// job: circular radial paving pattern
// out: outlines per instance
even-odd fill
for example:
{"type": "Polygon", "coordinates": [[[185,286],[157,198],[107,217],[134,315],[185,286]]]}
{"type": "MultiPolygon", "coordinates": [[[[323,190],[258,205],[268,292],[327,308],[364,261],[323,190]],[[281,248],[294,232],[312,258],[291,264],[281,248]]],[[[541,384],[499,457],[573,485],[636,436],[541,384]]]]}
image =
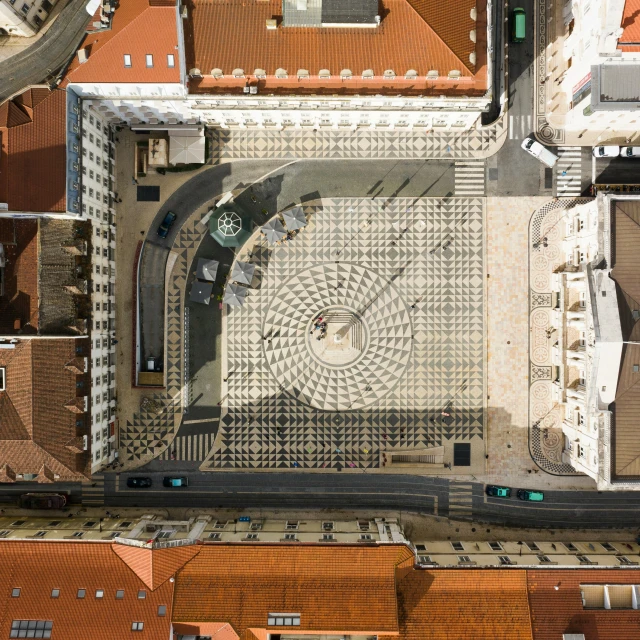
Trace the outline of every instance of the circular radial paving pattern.
{"type": "Polygon", "coordinates": [[[379,400],[400,380],[411,355],[411,324],[408,310],[392,282],[356,264],[334,263],[317,265],[285,281],[276,292],[266,312],[263,332],[272,339],[263,341],[268,364],[281,388],[311,406],[325,410],[359,409],[379,400]],[[326,336],[318,341],[319,332],[314,330],[314,321],[320,314],[327,323],[326,336]]]}

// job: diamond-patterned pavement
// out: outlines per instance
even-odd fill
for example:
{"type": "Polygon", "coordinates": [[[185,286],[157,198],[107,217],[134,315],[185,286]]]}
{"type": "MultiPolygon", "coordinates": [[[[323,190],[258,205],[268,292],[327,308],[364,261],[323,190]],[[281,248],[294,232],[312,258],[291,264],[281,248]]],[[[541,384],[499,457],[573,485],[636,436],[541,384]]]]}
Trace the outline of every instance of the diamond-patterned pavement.
{"type": "Polygon", "coordinates": [[[331,199],[304,207],[310,224],[290,241],[273,247],[258,237],[254,246],[246,248],[261,275],[259,288],[251,290],[243,307],[226,309],[225,361],[228,372],[218,436],[203,468],[370,468],[380,466],[380,452],[388,447],[421,448],[440,446],[446,440],[465,441],[484,436],[484,264],[483,231],[484,202],[482,198],[410,199],[400,198],[387,202],[384,209],[370,199],[331,199]],[[313,322],[320,315],[329,323],[323,339],[313,322]]]}

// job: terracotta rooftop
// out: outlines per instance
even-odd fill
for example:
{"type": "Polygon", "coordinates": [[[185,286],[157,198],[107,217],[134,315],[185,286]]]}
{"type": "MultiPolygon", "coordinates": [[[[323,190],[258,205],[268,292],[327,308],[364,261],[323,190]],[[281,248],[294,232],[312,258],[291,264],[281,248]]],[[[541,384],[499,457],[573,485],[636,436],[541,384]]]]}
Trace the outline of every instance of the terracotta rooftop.
{"type": "Polygon", "coordinates": [[[32,88],[0,106],[0,202],[7,203],[10,211],[29,212],[48,212],[57,213],[66,211],[66,92],[59,89],[51,91],[47,88],[32,88]]]}
{"type": "MultiPolygon", "coordinates": [[[[624,341],[640,341],[640,321],[635,317],[640,311],[640,273],[638,255],[640,248],[640,202],[632,200],[615,202],[612,221],[613,235],[612,276],[617,283],[618,301],[624,341]]],[[[612,407],[613,411],[612,449],[613,453],[612,475],[620,479],[640,478],[640,440],[638,436],[638,415],[640,415],[640,372],[634,370],[634,366],[640,365],[640,346],[626,343],[623,347],[622,361],[615,401],[612,407]]]]}
{"type": "Polygon", "coordinates": [[[640,0],[626,0],[621,25],[623,32],[618,42],[618,48],[627,52],[635,52],[640,51],[640,0]]]}
{"type": "Polygon", "coordinates": [[[0,335],[76,335],[83,332],[83,328],[77,324],[78,317],[87,317],[90,300],[79,297],[84,280],[90,273],[89,257],[80,254],[87,252],[84,245],[90,236],[90,224],[80,221],[48,217],[42,217],[37,220],[0,218],[0,234],[5,253],[4,282],[4,293],[0,298],[0,335]]]}
{"type": "Polygon", "coordinates": [[[186,69],[199,68],[204,78],[190,80],[190,91],[200,93],[243,89],[247,81],[258,85],[260,92],[277,93],[281,90],[287,93],[428,93],[433,92],[482,96],[487,87],[486,66],[486,21],[485,0],[458,0],[454,3],[443,3],[436,0],[380,0],[382,24],[374,28],[282,27],[272,30],[266,29],[266,20],[282,15],[282,0],[187,0],[190,18],[185,24],[186,69]],[[426,82],[426,74],[433,69],[439,73],[439,80],[426,82]],[[342,80],[339,73],[346,68],[353,73],[352,80],[342,80]],[[298,69],[308,70],[310,78],[297,80],[298,69]],[[216,80],[210,75],[213,69],[220,69],[225,76],[216,80]],[[455,80],[447,79],[449,71],[460,71],[461,78],[455,80]],[[285,69],[289,78],[275,78],[276,69],[285,69]],[[397,77],[392,80],[382,77],[386,70],[393,70],[397,77]],[[235,69],[243,70],[246,78],[234,78],[232,74],[235,69]],[[321,69],[330,71],[331,79],[318,78],[321,69]],[[255,70],[265,70],[267,78],[257,79],[255,70]],[[417,71],[417,78],[405,79],[406,71],[417,71]],[[364,70],[372,70],[374,78],[362,79],[364,70]],[[471,42],[470,33],[475,29],[477,42],[471,42]],[[477,8],[477,19],[473,20],[470,13],[477,8]],[[476,56],[475,65],[470,57],[473,52],[476,56]]]}
{"type": "Polygon", "coordinates": [[[19,542],[1,540],[0,545],[0,578],[3,608],[0,618],[0,637],[9,638],[13,620],[40,620],[53,622],[51,638],[63,640],[96,640],[151,639],[170,638],[172,596],[173,584],[167,581],[153,591],[113,552],[114,545],[103,542],[49,542],[45,541],[19,542]],[[143,622],[142,632],[132,630],[132,622],[143,622]],[[159,615],[159,606],[166,606],[165,615],[159,615]],[[19,589],[19,597],[12,597],[12,589],[19,589]],[[56,598],[52,596],[52,589],[60,590],[56,598]],[[144,592],[145,598],[138,597],[140,590],[144,592]],[[97,591],[102,591],[102,597],[96,597],[97,591]],[[80,598],[79,589],[85,590],[80,598]]]}
{"type": "Polygon", "coordinates": [[[15,334],[19,329],[24,334],[36,333],[39,325],[38,264],[38,220],[18,220],[7,218],[0,218],[0,241],[3,245],[5,256],[5,266],[3,275],[4,285],[4,293],[0,298],[0,335],[15,334]]]}
{"type": "Polygon", "coordinates": [[[535,640],[561,640],[564,634],[584,634],[585,640],[630,640],[640,637],[640,610],[610,610],[584,609],[579,585],[604,584],[638,584],[640,577],[637,570],[577,569],[579,570],[550,570],[528,571],[528,584],[533,630],[535,640]]]}
{"type": "Polygon", "coordinates": [[[70,410],[69,406],[78,401],[89,389],[89,380],[86,374],[77,375],[65,366],[89,349],[88,340],[72,339],[36,339],[18,340],[13,349],[0,349],[0,367],[4,368],[5,390],[0,392],[0,468],[8,481],[15,480],[17,474],[34,474],[39,482],[50,482],[54,480],[79,480],[90,472],[90,451],[79,451],[77,438],[87,432],[83,414],[70,410]]]}
{"type": "Polygon", "coordinates": [[[177,16],[175,3],[151,6],[149,0],[120,0],[111,23],[111,28],[104,31],[88,33],[79,48],[87,48],[88,60],[80,65],[76,55],[71,63],[64,79],[63,86],[69,83],[180,83],[180,63],[178,52],[177,16]],[[131,55],[131,68],[124,67],[124,54],[131,55]],[[146,54],[153,55],[153,67],[146,67],[146,54]],[[167,55],[174,55],[175,67],[169,67],[167,55]]]}
{"type": "MultiPolygon", "coordinates": [[[[400,628],[400,640],[528,640],[532,638],[527,595],[527,580],[525,571],[512,570],[506,571],[463,569],[445,569],[431,571],[413,570],[398,582],[398,593],[400,628]]],[[[380,640],[391,640],[391,636],[382,635],[380,640]]]]}
{"type": "Polygon", "coordinates": [[[278,629],[268,625],[268,613],[288,612],[300,614],[299,632],[319,631],[346,634],[368,634],[397,633],[398,625],[396,595],[396,567],[414,556],[405,545],[363,546],[223,545],[205,545],[198,555],[179,572],[176,582],[174,605],[174,621],[182,623],[228,623],[241,638],[246,630],[253,630],[278,629]]]}

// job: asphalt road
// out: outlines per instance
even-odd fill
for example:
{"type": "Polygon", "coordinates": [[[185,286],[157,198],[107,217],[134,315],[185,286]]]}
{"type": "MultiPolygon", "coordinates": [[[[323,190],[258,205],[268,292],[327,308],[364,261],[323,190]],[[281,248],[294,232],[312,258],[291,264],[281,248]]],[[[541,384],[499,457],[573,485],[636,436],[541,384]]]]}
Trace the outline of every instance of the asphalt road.
{"type": "MultiPolygon", "coordinates": [[[[525,43],[508,43],[508,127],[509,131],[507,140],[498,153],[488,160],[488,195],[505,196],[522,196],[551,194],[551,189],[545,189],[544,165],[520,148],[523,139],[533,133],[535,126],[533,118],[534,106],[533,102],[534,92],[534,40],[533,27],[534,5],[533,0],[522,0],[517,3],[525,9],[527,17],[527,33],[525,43]]],[[[509,34],[511,26],[509,21],[509,34]]]]}
{"type": "Polygon", "coordinates": [[[91,17],[84,8],[88,0],[70,0],[68,5],[62,10],[44,36],[23,52],[4,61],[0,68],[0,102],[31,84],[36,84],[51,80],[60,69],[68,62],[83,38],[91,17]]]}
{"type": "Polygon", "coordinates": [[[613,184],[636,185],[640,184],[640,158],[636,159],[618,157],[616,158],[603,158],[595,160],[595,177],[594,184],[613,184]]]}
{"type": "MultiPolygon", "coordinates": [[[[232,507],[243,509],[254,508],[309,509],[350,509],[354,508],[409,511],[449,517],[450,490],[453,486],[458,492],[461,486],[471,486],[472,510],[465,519],[507,526],[562,528],[623,528],[640,526],[640,506],[635,493],[631,492],[546,491],[544,503],[527,503],[513,497],[509,499],[487,498],[483,483],[451,483],[448,479],[414,476],[377,474],[239,473],[233,472],[172,474],[189,476],[189,487],[184,489],[167,489],[162,486],[162,473],[141,473],[153,477],[154,487],[146,490],[130,490],[126,488],[126,476],[105,475],[105,506],[192,507],[209,508],[232,507]]],[[[463,519],[458,511],[452,517],[463,519]]]]}

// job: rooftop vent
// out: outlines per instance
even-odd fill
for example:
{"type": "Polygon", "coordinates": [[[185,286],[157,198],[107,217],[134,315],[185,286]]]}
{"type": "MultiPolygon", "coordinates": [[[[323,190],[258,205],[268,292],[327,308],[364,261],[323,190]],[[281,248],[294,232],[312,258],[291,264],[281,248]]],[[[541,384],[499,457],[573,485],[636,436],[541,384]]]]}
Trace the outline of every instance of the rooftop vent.
{"type": "Polygon", "coordinates": [[[89,55],[89,49],[90,48],[87,47],[80,49],[77,52],[78,60],[80,64],[81,64],[85,63],[88,59],[89,55]]]}

